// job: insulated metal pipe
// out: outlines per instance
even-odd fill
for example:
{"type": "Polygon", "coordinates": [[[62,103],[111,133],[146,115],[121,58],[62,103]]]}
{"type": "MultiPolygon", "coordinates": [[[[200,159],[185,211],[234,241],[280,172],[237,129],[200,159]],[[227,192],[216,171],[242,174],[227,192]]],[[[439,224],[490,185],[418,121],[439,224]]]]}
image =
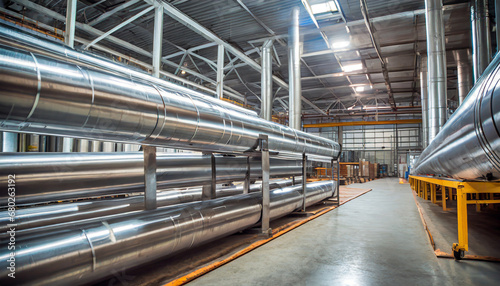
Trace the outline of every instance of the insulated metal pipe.
{"type": "Polygon", "coordinates": [[[288,42],[288,52],[289,62],[288,66],[289,78],[289,126],[294,129],[299,130],[301,129],[301,123],[302,107],[301,102],[302,98],[301,93],[301,82],[300,59],[301,55],[300,50],[299,17],[300,9],[297,7],[293,7],[291,15],[291,21],[289,29],[288,42]]]}
{"type": "Polygon", "coordinates": [[[440,175],[462,180],[479,181],[500,181],[500,94],[498,90],[500,86],[500,54],[497,55],[470,92],[463,103],[454,113],[433,142],[423,151],[412,172],[413,174],[426,175],[440,175]]]}
{"type": "Polygon", "coordinates": [[[262,60],[261,67],[262,65],[261,82],[261,100],[262,104],[261,113],[261,117],[266,120],[272,121],[273,94],[272,92],[273,88],[272,75],[272,54],[273,40],[267,40],[262,47],[262,60]]]}
{"type": "Polygon", "coordinates": [[[429,132],[428,119],[428,101],[427,68],[427,56],[422,56],[421,59],[420,80],[421,92],[421,97],[422,119],[422,145],[425,149],[428,145],[428,136],[429,132]]]}
{"type": "MultiPolygon", "coordinates": [[[[17,230],[52,226],[57,224],[68,223],[65,225],[72,225],[76,221],[85,220],[88,222],[92,219],[100,219],[104,216],[106,216],[144,209],[144,196],[140,195],[130,197],[99,200],[81,201],[66,203],[60,203],[23,208],[17,209],[15,221],[17,230]]],[[[202,187],[192,187],[185,189],[160,191],[157,195],[157,206],[160,207],[198,201],[202,201],[202,187]]],[[[216,198],[238,195],[243,193],[243,185],[237,185],[235,186],[219,188],[216,193],[216,198]]],[[[0,212],[0,236],[4,236],[9,229],[10,219],[7,209],[0,212]]],[[[289,179],[286,180],[279,179],[270,181],[270,190],[289,186],[293,184],[293,180],[289,179]]],[[[261,183],[250,185],[249,192],[261,192],[261,183]]],[[[296,178],[294,183],[297,184],[303,180],[296,178]]]]}
{"type": "Polygon", "coordinates": [[[491,41],[489,17],[488,4],[488,0],[474,0],[471,6],[471,24],[472,44],[473,62],[474,82],[477,82],[480,77],[491,61],[491,41]]]}
{"type": "Polygon", "coordinates": [[[447,76],[446,70],[445,39],[443,20],[442,4],[442,0],[425,0],[426,14],[427,55],[428,55],[428,105],[429,109],[428,118],[428,124],[429,128],[428,137],[428,143],[431,143],[439,132],[442,126],[446,123],[447,117],[447,88],[446,84],[447,76]]]}
{"type": "MultiPolygon", "coordinates": [[[[89,283],[108,276],[112,273],[117,272],[195,247],[202,244],[253,226],[260,221],[262,193],[253,193],[225,198],[158,208],[154,210],[133,212],[103,218],[99,222],[76,224],[71,227],[65,226],[53,229],[49,232],[42,230],[38,232],[27,231],[25,236],[22,231],[16,232],[16,271],[16,283],[35,285],[64,285],[89,283]]],[[[275,219],[300,208],[302,203],[300,190],[302,186],[293,186],[271,191],[271,199],[270,213],[271,219],[275,219]]],[[[335,185],[335,181],[324,181],[307,184],[307,204],[311,205],[333,195],[335,185]]],[[[4,284],[12,278],[7,276],[9,269],[3,266],[0,270],[0,283],[4,284]]],[[[9,258],[10,250],[3,247],[0,251],[0,260],[5,261],[9,258]]],[[[8,244],[8,240],[2,239],[2,243],[8,244]]]]}
{"type": "MultiPolygon", "coordinates": [[[[144,166],[142,153],[128,152],[124,153],[35,153],[28,154],[16,153],[4,153],[0,155],[0,202],[5,202],[2,206],[7,204],[7,174],[16,174],[16,204],[26,204],[110,195],[144,191],[144,166]]],[[[162,189],[193,186],[211,182],[211,160],[210,155],[157,153],[157,186],[162,189]]],[[[247,157],[241,156],[223,156],[215,155],[217,183],[244,180],[247,172],[247,157]]],[[[271,177],[301,175],[301,160],[289,160],[271,159],[271,177]]],[[[261,164],[259,158],[250,160],[250,177],[255,180],[261,176],[261,164]]]]}
{"type": "Polygon", "coordinates": [[[124,77],[64,62],[18,49],[2,46],[0,50],[0,84],[3,88],[0,92],[0,126],[1,130],[65,136],[97,140],[103,140],[206,151],[225,152],[245,152],[257,148],[259,134],[269,135],[269,149],[280,153],[309,154],[331,159],[339,155],[339,145],[331,140],[296,130],[241,112],[236,108],[221,101],[203,95],[193,96],[195,92],[173,85],[157,85],[154,77],[147,76],[152,81],[145,81],[132,77],[124,77]]]}
{"type": "Polygon", "coordinates": [[[457,64],[457,71],[458,87],[459,105],[461,105],[467,96],[472,86],[472,75],[469,60],[468,50],[464,49],[458,50],[453,51],[454,57],[457,64]]]}

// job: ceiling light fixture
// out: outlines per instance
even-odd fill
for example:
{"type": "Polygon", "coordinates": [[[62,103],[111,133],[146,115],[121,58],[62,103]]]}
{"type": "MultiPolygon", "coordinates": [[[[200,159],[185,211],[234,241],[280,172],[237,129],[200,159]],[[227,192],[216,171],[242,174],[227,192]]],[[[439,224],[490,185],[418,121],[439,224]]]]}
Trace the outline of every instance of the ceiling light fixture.
{"type": "Polygon", "coordinates": [[[331,48],[335,50],[342,49],[347,47],[351,44],[350,43],[349,41],[341,41],[337,42],[334,42],[331,44],[331,48]]]}
{"type": "Polygon", "coordinates": [[[365,90],[365,86],[357,86],[355,89],[356,92],[363,92],[365,90]]]}
{"type": "Polygon", "coordinates": [[[181,74],[186,74],[186,72],[187,71],[183,70],[182,69],[181,74]]]}
{"type": "Polygon", "coordinates": [[[313,14],[317,14],[330,12],[334,12],[338,11],[337,7],[334,2],[335,1],[328,1],[328,2],[317,4],[311,5],[311,9],[313,14]]]}
{"type": "Polygon", "coordinates": [[[342,68],[344,72],[350,72],[354,71],[361,70],[363,67],[361,63],[357,64],[355,64],[347,65],[343,66],[342,68]]]}

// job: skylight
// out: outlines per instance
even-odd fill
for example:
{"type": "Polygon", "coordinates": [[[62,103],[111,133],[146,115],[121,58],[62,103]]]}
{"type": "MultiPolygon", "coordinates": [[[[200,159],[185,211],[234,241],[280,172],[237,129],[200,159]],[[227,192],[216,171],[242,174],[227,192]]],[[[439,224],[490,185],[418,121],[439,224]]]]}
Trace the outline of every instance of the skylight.
{"type": "Polygon", "coordinates": [[[335,1],[328,1],[328,2],[317,4],[311,5],[311,9],[313,14],[318,14],[322,13],[333,12],[338,11],[338,10],[334,2],[335,1]]]}

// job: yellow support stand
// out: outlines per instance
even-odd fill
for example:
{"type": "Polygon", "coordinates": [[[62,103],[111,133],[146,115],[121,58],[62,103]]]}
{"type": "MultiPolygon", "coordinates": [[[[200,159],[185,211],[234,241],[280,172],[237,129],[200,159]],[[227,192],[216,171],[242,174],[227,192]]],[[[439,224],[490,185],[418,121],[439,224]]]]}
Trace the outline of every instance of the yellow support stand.
{"type": "Polygon", "coordinates": [[[446,193],[451,201],[453,198],[453,189],[456,189],[457,205],[458,243],[454,243],[452,248],[455,259],[459,260],[464,257],[464,252],[468,250],[468,235],[467,212],[467,204],[476,204],[476,210],[480,211],[481,204],[493,204],[500,203],[500,200],[493,199],[493,194],[500,193],[500,183],[486,182],[466,182],[458,180],[421,176],[410,176],[410,184],[420,198],[428,199],[428,190],[430,190],[431,201],[436,204],[436,192],[437,186],[441,186],[441,190],[443,210],[446,210],[446,193]],[[466,194],[471,194],[471,198],[469,201],[466,194]],[[488,197],[490,199],[481,199],[488,197]],[[487,196],[483,194],[488,194],[487,196]]]}

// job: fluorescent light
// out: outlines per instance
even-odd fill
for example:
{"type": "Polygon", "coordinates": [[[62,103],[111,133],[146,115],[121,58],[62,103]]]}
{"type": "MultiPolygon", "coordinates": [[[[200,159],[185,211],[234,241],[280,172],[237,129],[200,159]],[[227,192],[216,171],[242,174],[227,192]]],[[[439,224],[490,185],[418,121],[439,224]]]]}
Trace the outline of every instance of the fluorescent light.
{"type": "Polygon", "coordinates": [[[365,89],[365,87],[363,86],[357,86],[355,89],[356,92],[363,92],[365,89]]]}
{"type": "Polygon", "coordinates": [[[351,71],[361,70],[363,68],[362,63],[358,63],[360,64],[356,64],[346,65],[342,67],[344,72],[353,72],[351,71]]]}
{"type": "Polygon", "coordinates": [[[318,14],[322,13],[333,12],[338,11],[338,10],[334,2],[332,1],[328,1],[328,2],[317,4],[311,5],[311,9],[313,14],[318,14]]]}
{"type": "Polygon", "coordinates": [[[350,43],[349,41],[341,41],[339,42],[334,42],[331,44],[331,48],[335,50],[336,49],[342,49],[347,47],[351,44],[350,43]]]}

